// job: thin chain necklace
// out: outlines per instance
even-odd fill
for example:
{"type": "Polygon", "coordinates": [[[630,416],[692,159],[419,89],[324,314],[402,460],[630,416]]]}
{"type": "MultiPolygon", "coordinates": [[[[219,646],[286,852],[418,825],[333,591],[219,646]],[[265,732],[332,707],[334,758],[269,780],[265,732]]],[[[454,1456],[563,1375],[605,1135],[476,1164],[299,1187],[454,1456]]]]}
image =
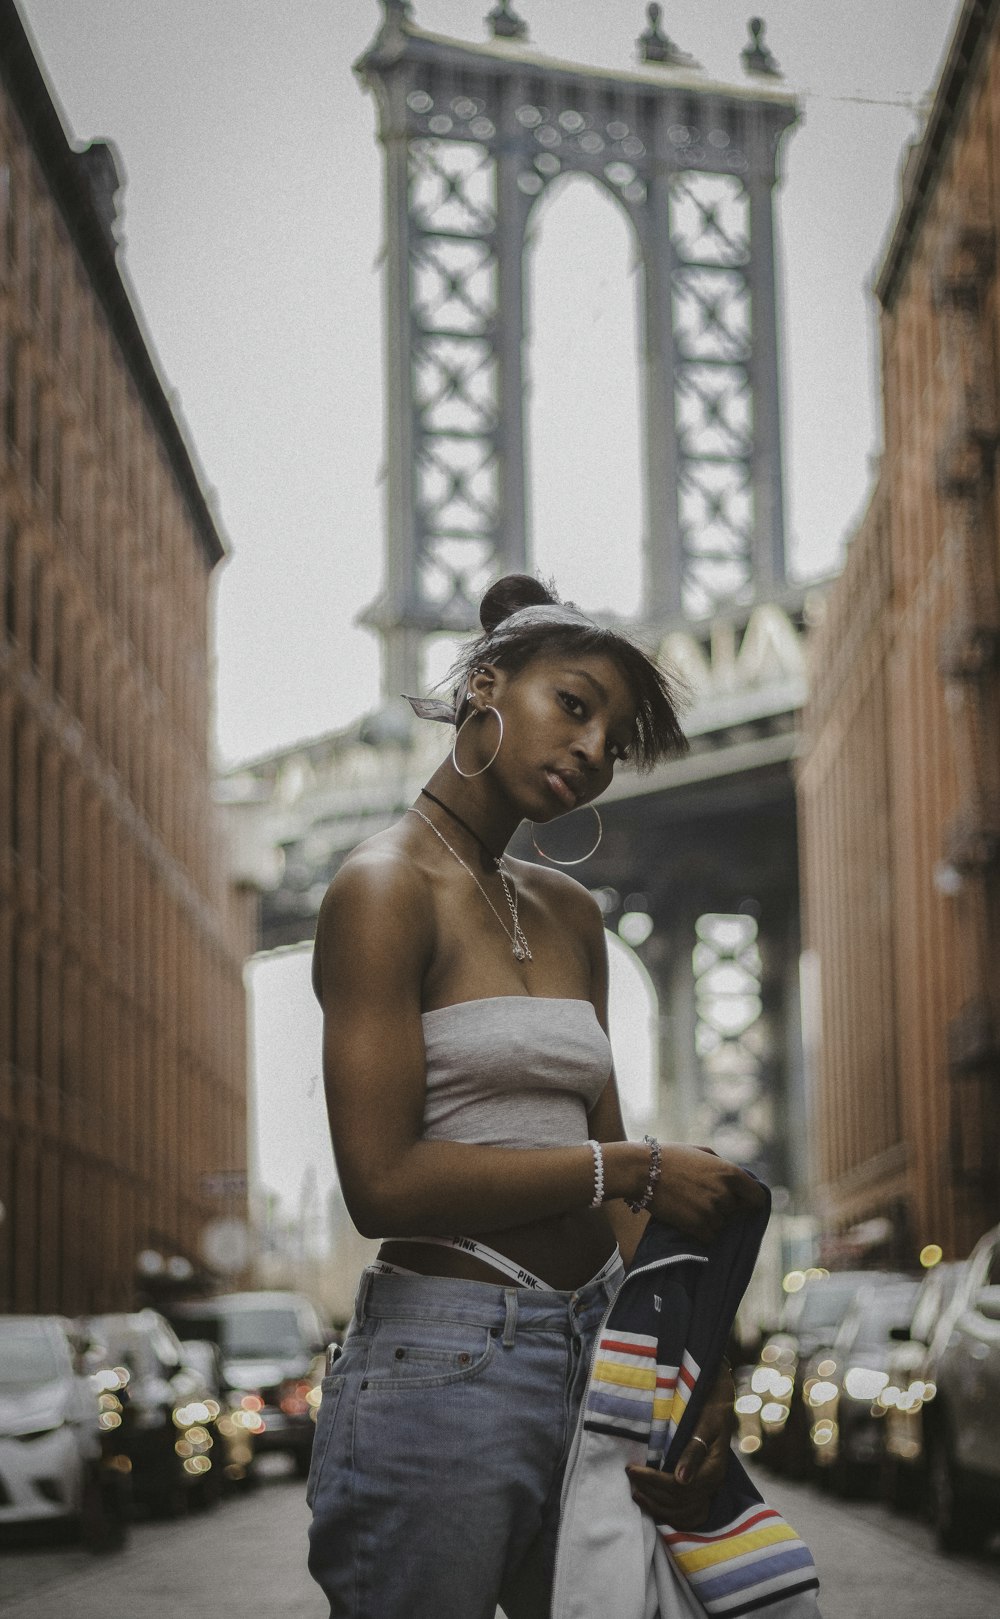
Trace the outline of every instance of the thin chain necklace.
{"type": "Polygon", "coordinates": [[[479,845],[488,859],[496,864],[501,857],[495,855],[471,825],[460,816],[456,811],[425,787],[421,787],[420,793],[442,810],[468,833],[479,845]]]}
{"type": "Polygon", "coordinates": [[[516,889],[513,878],[507,869],[502,857],[490,856],[496,866],[511,915],[513,926],[512,934],[501,914],[494,905],[489,895],[472,870],[429,818],[413,805],[407,810],[422,820],[438,838],[453,857],[472,879],[483,896],[512,945],[512,953],[517,961],[533,960],[532,955],[518,917],[518,905],[516,889]]]}

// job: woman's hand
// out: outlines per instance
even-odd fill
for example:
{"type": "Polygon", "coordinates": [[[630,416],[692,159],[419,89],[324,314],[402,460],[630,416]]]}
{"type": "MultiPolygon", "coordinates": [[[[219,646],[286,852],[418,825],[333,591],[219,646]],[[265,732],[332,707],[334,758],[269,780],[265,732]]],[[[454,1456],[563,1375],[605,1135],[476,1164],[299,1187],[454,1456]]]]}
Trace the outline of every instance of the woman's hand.
{"type": "Polygon", "coordinates": [[[709,1148],[684,1146],[664,1146],[662,1150],[661,1176],[655,1187],[651,1205],[651,1215],[681,1229],[703,1245],[717,1237],[728,1220],[738,1212],[759,1210],[766,1205],[766,1193],[754,1179],[737,1166],[719,1157],[709,1148]]]}
{"type": "Polygon", "coordinates": [[[697,1435],[689,1441],[674,1471],[670,1473],[646,1467],[627,1467],[633,1500],[658,1523],[665,1523],[677,1529],[697,1530],[706,1520],[712,1499],[725,1476],[732,1439],[736,1430],[735,1391],[730,1369],[724,1364],[698,1420],[697,1435]]]}

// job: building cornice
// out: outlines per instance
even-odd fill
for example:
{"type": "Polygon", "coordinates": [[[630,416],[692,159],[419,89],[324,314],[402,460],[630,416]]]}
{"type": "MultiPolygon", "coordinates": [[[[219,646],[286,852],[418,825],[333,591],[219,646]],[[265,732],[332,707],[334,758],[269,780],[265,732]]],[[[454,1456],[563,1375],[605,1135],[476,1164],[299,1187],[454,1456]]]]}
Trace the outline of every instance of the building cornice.
{"type": "Polygon", "coordinates": [[[95,197],[87,165],[67,139],[62,115],[37,60],[33,44],[13,0],[0,0],[0,78],[19,116],[96,295],[99,300],[169,462],[210,567],[224,559],[228,548],[210,506],[194,457],[159,374],[151,343],[118,262],[115,244],[95,197]]]}
{"type": "Polygon", "coordinates": [[[1000,0],[966,0],[954,30],[923,137],[912,154],[903,175],[901,208],[874,286],[877,298],[887,312],[894,305],[911,262],[934,190],[977,74],[978,69],[1000,12],[1000,0]]]}

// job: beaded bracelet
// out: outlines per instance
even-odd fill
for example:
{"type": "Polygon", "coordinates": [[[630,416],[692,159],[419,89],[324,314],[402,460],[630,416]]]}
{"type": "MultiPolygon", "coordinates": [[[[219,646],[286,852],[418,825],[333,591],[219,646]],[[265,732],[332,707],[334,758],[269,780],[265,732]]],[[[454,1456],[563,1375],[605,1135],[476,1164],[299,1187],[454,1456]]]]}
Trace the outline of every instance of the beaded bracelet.
{"type": "Polygon", "coordinates": [[[594,1195],[589,1207],[596,1208],[603,1204],[605,1185],[603,1152],[601,1144],[592,1139],[587,1142],[593,1153],[594,1161],[594,1195]]]}
{"type": "Polygon", "coordinates": [[[661,1171],[661,1148],[657,1139],[647,1134],[643,1139],[650,1149],[650,1163],[649,1174],[643,1196],[638,1200],[626,1200],[626,1205],[631,1212],[637,1214],[646,1210],[651,1203],[655,1186],[660,1177],[661,1171]]]}

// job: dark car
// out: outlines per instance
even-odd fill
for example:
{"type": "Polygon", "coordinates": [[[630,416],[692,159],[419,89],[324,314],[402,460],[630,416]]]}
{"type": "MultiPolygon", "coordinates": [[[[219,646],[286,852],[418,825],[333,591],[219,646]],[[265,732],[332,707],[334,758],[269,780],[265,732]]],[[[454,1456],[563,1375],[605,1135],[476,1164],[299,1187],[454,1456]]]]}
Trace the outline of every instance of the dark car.
{"type": "Polygon", "coordinates": [[[184,1419],[187,1442],[205,1454],[205,1437],[199,1431],[204,1428],[213,1462],[213,1469],[203,1477],[208,1496],[221,1494],[226,1488],[251,1485],[256,1482],[254,1470],[254,1430],[257,1421],[240,1405],[238,1393],[230,1390],[226,1384],[221,1353],[217,1343],[202,1339],[180,1339],[184,1361],[196,1373],[206,1392],[205,1399],[190,1402],[175,1413],[175,1419],[184,1419]]]}
{"type": "Polygon", "coordinates": [[[290,1455],[301,1478],[308,1473],[328,1337],[312,1304],[304,1296],[284,1291],[251,1291],[174,1304],[170,1308],[171,1319],[181,1334],[214,1340],[220,1347],[226,1387],[237,1395],[258,1453],[282,1452],[290,1455]]]}
{"type": "Polygon", "coordinates": [[[940,1548],[946,1552],[979,1549],[1000,1526],[1000,1225],[982,1238],[962,1267],[953,1302],[939,1324],[929,1351],[929,1370],[936,1394],[923,1411],[929,1510],[940,1548]]]}
{"type": "Polygon", "coordinates": [[[848,1497],[876,1478],[882,1457],[886,1409],[879,1399],[889,1384],[888,1364],[893,1346],[892,1331],[898,1328],[908,1332],[920,1283],[914,1279],[870,1274],[866,1285],[857,1290],[830,1348],[816,1352],[804,1367],[803,1402],[812,1414],[811,1436],[816,1464],[828,1474],[837,1492],[848,1497]]]}
{"type": "MultiPolygon", "coordinates": [[[[873,1279],[871,1271],[842,1271],[810,1276],[799,1290],[786,1299],[776,1328],[765,1340],[758,1363],[743,1391],[739,1406],[742,1420],[759,1423],[762,1458],[775,1470],[801,1478],[812,1466],[812,1449],[810,1439],[811,1415],[802,1400],[803,1368],[810,1358],[832,1343],[843,1318],[859,1287],[873,1279]]],[[[755,1447],[740,1443],[747,1452],[755,1447]]]]}
{"type": "Polygon", "coordinates": [[[963,1262],[940,1263],[928,1271],[918,1293],[908,1334],[901,1327],[892,1331],[893,1344],[887,1365],[889,1381],[878,1402],[886,1407],[884,1446],[880,1493],[897,1508],[916,1507],[925,1500],[927,1449],[925,1441],[926,1408],[936,1396],[933,1344],[942,1323],[954,1307],[956,1290],[966,1270],[963,1262]]]}
{"type": "Polygon", "coordinates": [[[205,1421],[212,1413],[211,1395],[197,1371],[185,1363],[180,1343],[168,1322],[152,1308],[137,1312],[87,1317],[81,1326],[89,1341],[84,1360],[107,1416],[116,1419],[117,1446],[129,1461],[134,1500],[158,1516],[175,1517],[190,1504],[208,1504],[215,1497],[214,1479],[208,1482],[218,1459],[205,1421]]]}

